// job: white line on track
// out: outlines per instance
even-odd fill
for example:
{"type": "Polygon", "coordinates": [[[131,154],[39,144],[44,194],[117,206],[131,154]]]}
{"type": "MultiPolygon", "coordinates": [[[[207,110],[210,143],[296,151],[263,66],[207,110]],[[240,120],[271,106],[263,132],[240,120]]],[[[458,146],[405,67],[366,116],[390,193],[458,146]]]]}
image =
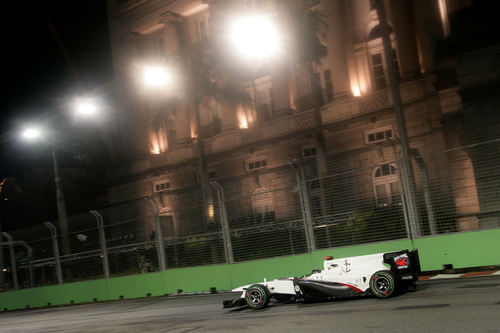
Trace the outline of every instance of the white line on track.
{"type": "Polygon", "coordinates": [[[439,274],[435,276],[429,279],[446,279],[457,278],[461,277],[462,274],[439,274]]]}

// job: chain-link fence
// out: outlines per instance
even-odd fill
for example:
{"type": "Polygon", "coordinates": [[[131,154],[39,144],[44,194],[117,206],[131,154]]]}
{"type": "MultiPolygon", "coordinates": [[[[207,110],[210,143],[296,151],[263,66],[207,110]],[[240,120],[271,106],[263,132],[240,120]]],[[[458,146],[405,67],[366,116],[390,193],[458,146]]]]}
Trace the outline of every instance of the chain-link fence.
{"type": "Polygon", "coordinates": [[[467,139],[467,133],[445,132],[412,143],[412,152],[409,163],[401,158],[398,143],[390,138],[361,149],[346,152],[325,154],[321,147],[307,149],[301,158],[277,167],[262,167],[238,177],[210,182],[205,196],[200,187],[162,192],[155,195],[69,218],[69,235],[51,234],[51,224],[38,225],[27,229],[10,231],[5,236],[7,279],[12,288],[18,288],[145,273],[184,267],[228,263],[310,252],[317,249],[492,228],[500,227],[500,138],[474,136],[475,140],[467,139]],[[411,173],[404,177],[400,171],[405,162],[411,173]],[[63,248],[62,237],[68,237],[69,249],[63,248]],[[408,209],[410,200],[414,201],[416,209],[408,209]]]}

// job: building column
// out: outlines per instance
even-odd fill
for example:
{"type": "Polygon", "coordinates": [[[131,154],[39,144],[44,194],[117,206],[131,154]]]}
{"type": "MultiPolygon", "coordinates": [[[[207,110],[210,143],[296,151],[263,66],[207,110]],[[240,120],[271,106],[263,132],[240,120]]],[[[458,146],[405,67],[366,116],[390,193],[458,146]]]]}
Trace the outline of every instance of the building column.
{"type": "Polygon", "coordinates": [[[420,71],[418,59],[415,35],[412,24],[410,3],[408,1],[392,0],[390,2],[390,18],[396,38],[396,45],[400,70],[400,74],[402,79],[413,76],[419,73],[420,71]]]}
{"type": "Polygon", "coordinates": [[[165,48],[165,54],[171,55],[179,50],[180,46],[180,40],[179,36],[180,32],[178,28],[179,28],[179,24],[182,20],[181,16],[177,14],[170,11],[168,11],[160,15],[159,19],[160,23],[163,23],[165,27],[163,35],[165,48]]]}
{"type": "Polygon", "coordinates": [[[335,97],[346,95],[351,95],[350,85],[348,71],[348,64],[346,54],[346,34],[350,34],[349,24],[345,19],[347,14],[344,0],[332,0],[328,1],[322,1],[321,5],[323,13],[326,14],[328,26],[327,39],[328,57],[328,61],[330,65],[330,70],[332,75],[333,87],[335,97]]]}
{"type": "Polygon", "coordinates": [[[413,0],[411,4],[414,15],[411,19],[414,22],[417,48],[417,53],[421,71],[423,73],[428,73],[434,71],[435,61],[435,54],[436,46],[435,39],[440,36],[439,16],[436,2],[431,0],[413,0]]]}

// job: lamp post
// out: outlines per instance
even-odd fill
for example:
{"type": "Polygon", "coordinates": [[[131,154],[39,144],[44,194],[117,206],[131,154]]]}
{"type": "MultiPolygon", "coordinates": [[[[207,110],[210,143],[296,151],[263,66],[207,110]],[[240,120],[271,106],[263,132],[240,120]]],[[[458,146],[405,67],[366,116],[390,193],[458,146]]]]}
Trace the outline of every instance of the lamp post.
{"type": "MultiPolygon", "coordinates": [[[[63,252],[65,255],[70,254],[71,251],[69,239],[69,230],[65,196],[64,194],[60,169],[58,159],[56,141],[53,134],[46,133],[41,127],[35,126],[28,126],[21,133],[21,137],[26,141],[31,142],[44,139],[49,143],[51,152],[52,163],[54,174],[54,180],[56,191],[56,201],[59,227],[61,232],[62,240],[63,252]]],[[[99,109],[98,103],[93,98],[85,97],[75,99],[72,110],[77,117],[82,118],[94,118],[96,115],[99,109]]]]}
{"type": "Polygon", "coordinates": [[[3,201],[1,197],[1,192],[2,194],[3,187],[7,179],[3,179],[0,183],[0,287],[1,291],[5,291],[5,275],[3,270],[4,268],[4,258],[2,236],[2,215],[3,211],[1,206],[3,201]]]}
{"type": "MultiPolygon", "coordinates": [[[[64,192],[62,187],[62,183],[54,138],[52,136],[48,139],[51,151],[52,164],[54,173],[54,180],[56,191],[56,200],[58,215],[58,221],[62,237],[62,242],[64,254],[70,254],[70,249],[67,214],[65,198],[64,192]]],[[[21,134],[22,138],[26,141],[32,142],[36,140],[41,140],[46,134],[40,127],[31,126],[24,129],[21,134]]]]}

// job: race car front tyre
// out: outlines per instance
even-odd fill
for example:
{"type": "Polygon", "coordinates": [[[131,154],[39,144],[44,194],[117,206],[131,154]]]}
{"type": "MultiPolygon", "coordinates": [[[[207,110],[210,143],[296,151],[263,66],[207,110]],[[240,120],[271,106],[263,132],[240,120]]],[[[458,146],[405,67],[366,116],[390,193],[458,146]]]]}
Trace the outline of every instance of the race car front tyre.
{"type": "Polygon", "coordinates": [[[247,288],[245,295],[245,301],[248,306],[252,309],[257,310],[264,308],[268,305],[271,297],[270,293],[267,287],[263,285],[258,284],[254,284],[247,288]]]}
{"type": "Polygon", "coordinates": [[[396,282],[394,274],[390,271],[378,271],[371,276],[370,281],[370,290],[375,297],[380,298],[386,298],[392,296],[396,289],[396,282]]]}

